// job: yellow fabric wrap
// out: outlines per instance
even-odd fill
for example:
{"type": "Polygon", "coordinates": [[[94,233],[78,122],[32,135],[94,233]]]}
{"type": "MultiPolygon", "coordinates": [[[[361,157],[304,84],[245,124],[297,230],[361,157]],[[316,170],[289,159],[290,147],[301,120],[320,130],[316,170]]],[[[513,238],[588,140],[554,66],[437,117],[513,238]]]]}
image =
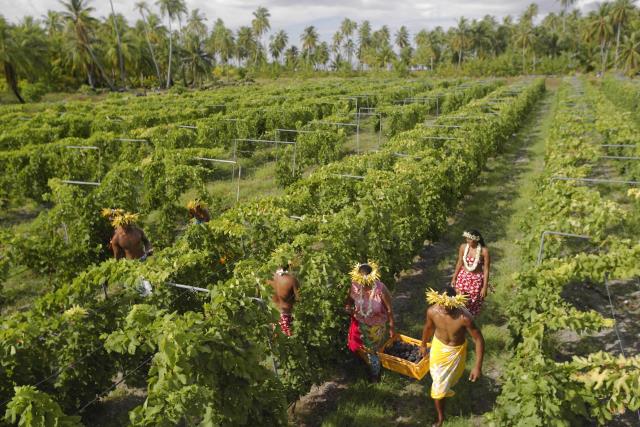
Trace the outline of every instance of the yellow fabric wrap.
{"type": "Polygon", "coordinates": [[[467,342],[459,346],[447,346],[440,341],[434,336],[432,342],[429,364],[432,380],[431,397],[434,399],[440,399],[454,396],[455,392],[451,389],[460,379],[465,369],[467,350],[467,342]]]}

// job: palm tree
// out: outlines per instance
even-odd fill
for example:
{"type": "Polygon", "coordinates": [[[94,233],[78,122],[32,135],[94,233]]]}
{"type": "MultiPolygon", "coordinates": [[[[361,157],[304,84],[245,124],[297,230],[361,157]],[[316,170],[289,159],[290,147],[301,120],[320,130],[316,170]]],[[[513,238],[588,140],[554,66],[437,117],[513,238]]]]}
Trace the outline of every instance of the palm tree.
{"type": "Polygon", "coordinates": [[[285,52],[285,66],[290,69],[295,71],[297,67],[298,63],[299,53],[297,46],[293,45],[292,46],[288,48],[285,52]]]}
{"type": "Polygon", "coordinates": [[[608,53],[606,46],[613,33],[612,23],[611,25],[610,7],[609,3],[599,4],[598,11],[590,13],[587,25],[588,37],[589,42],[595,40],[599,44],[601,60],[601,72],[604,73],[606,65],[606,60],[608,53]]]}
{"type": "MultiPolygon", "coordinates": [[[[125,18],[121,15],[117,15],[104,22],[104,25],[100,26],[96,35],[101,44],[101,56],[111,68],[111,77],[115,83],[117,79],[118,69],[122,79],[122,72],[125,68],[127,63],[131,63],[133,58],[133,41],[128,32],[125,18]],[[116,27],[121,30],[115,31],[116,27]],[[117,34],[122,34],[119,38],[117,34]]],[[[122,82],[122,87],[126,87],[126,80],[122,82]]]]}
{"type": "Polygon", "coordinates": [[[622,27],[628,22],[635,8],[632,0],[616,0],[611,7],[611,16],[612,22],[616,27],[616,38],[615,61],[615,67],[618,68],[619,51],[621,31],[622,27]]]}
{"type": "Polygon", "coordinates": [[[371,27],[370,22],[366,20],[361,23],[358,29],[358,60],[362,66],[364,63],[364,59],[367,54],[368,49],[371,47],[371,27]]]}
{"type": "Polygon", "coordinates": [[[120,33],[116,16],[112,0],[109,0],[111,8],[113,23],[117,41],[118,53],[118,57],[119,61],[122,86],[126,88],[126,78],[125,67],[122,50],[122,46],[120,33]]]}
{"type": "Polygon", "coordinates": [[[0,17],[0,63],[2,63],[4,76],[7,84],[20,103],[25,102],[20,93],[18,85],[19,75],[21,71],[25,74],[30,73],[36,75],[39,68],[44,68],[44,56],[46,52],[46,47],[43,35],[37,34],[39,29],[15,27],[9,24],[1,14],[0,17]]]}
{"type": "Polygon", "coordinates": [[[183,0],[156,0],[156,3],[159,7],[163,17],[168,17],[169,29],[169,53],[167,70],[166,89],[170,88],[172,81],[172,77],[171,72],[173,56],[173,39],[172,22],[174,18],[180,18],[182,14],[187,13],[186,5],[183,0]]]}
{"type": "Polygon", "coordinates": [[[307,61],[307,67],[317,47],[318,39],[318,34],[314,26],[307,26],[303,31],[302,35],[300,36],[300,40],[302,44],[303,53],[306,57],[307,61]]]}
{"type": "Polygon", "coordinates": [[[622,45],[621,56],[624,63],[624,70],[629,75],[635,75],[640,67],[640,32],[636,31],[629,36],[625,36],[622,45]]]}
{"type": "Polygon", "coordinates": [[[270,52],[274,62],[279,63],[279,59],[281,56],[288,43],[288,37],[287,33],[283,30],[279,30],[275,35],[271,37],[271,41],[269,47],[270,52]]]}
{"type": "MultiPolygon", "coordinates": [[[[237,33],[236,52],[238,63],[240,66],[241,60],[250,58],[248,57],[257,50],[257,43],[254,37],[254,34],[251,28],[246,26],[243,26],[238,29],[237,33]]],[[[256,58],[258,53],[255,53],[256,58]]]]}
{"type": "Polygon", "coordinates": [[[112,84],[95,54],[92,47],[92,39],[94,30],[97,20],[90,15],[94,9],[88,5],[88,0],[67,0],[60,3],[65,9],[61,14],[65,22],[65,39],[67,43],[66,50],[67,57],[73,68],[86,72],[90,86],[94,86],[93,73],[94,65],[100,72],[110,89],[115,90],[112,84]]]}
{"type": "Polygon", "coordinates": [[[558,0],[561,5],[563,9],[563,33],[567,34],[566,33],[566,15],[569,8],[570,7],[574,5],[577,1],[578,0],[558,0]]]}
{"type": "Polygon", "coordinates": [[[61,32],[63,28],[62,23],[62,18],[60,13],[55,11],[48,10],[46,15],[42,15],[42,20],[44,24],[46,32],[49,37],[53,37],[61,32]]]}
{"type": "Polygon", "coordinates": [[[332,49],[336,57],[341,55],[342,44],[344,39],[344,37],[342,31],[338,30],[333,34],[332,41],[332,49]]]}
{"type": "Polygon", "coordinates": [[[464,51],[469,47],[470,41],[468,22],[465,17],[461,17],[458,21],[458,26],[454,30],[454,36],[451,42],[451,46],[458,54],[458,67],[460,67],[462,60],[464,51]]]}
{"type": "Polygon", "coordinates": [[[135,3],[135,7],[139,12],[142,18],[144,29],[146,42],[151,55],[151,58],[154,65],[159,86],[163,85],[162,84],[162,79],[160,69],[158,65],[153,47],[151,43],[149,32],[149,24],[145,15],[145,12],[148,12],[148,4],[144,1],[140,1],[135,3]]]}
{"type": "Polygon", "coordinates": [[[203,40],[196,31],[188,31],[185,37],[183,46],[181,50],[181,61],[184,69],[190,73],[191,79],[190,85],[196,86],[200,86],[205,77],[211,68],[212,62],[210,55],[205,50],[203,40]]]}
{"type": "Polygon", "coordinates": [[[315,51],[314,56],[314,63],[319,64],[324,68],[326,68],[326,64],[329,62],[330,56],[329,51],[329,47],[327,42],[322,42],[315,51]]]}
{"type": "MultiPolygon", "coordinates": [[[[258,45],[262,48],[262,35],[270,29],[270,24],[269,17],[271,16],[267,8],[261,6],[256,9],[253,13],[254,17],[251,22],[251,27],[256,38],[258,45]]],[[[254,61],[254,64],[257,65],[258,53],[260,49],[256,49],[254,61]]]]}
{"type": "MultiPolygon", "coordinates": [[[[349,18],[344,18],[340,26],[340,31],[346,44],[347,43],[352,40],[351,37],[357,28],[357,23],[349,18]]],[[[347,53],[348,61],[351,67],[352,58],[351,54],[347,53]]]]}
{"type": "Polygon", "coordinates": [[[529,49],[533,47],[535,40],[535,35],[533,27],[529,23],[528,21],[524,21],[518,26],[514,35],[514,41],[515,45],[521,49],[522,55],[522,73],[525,74],[526,70],[526,53],[529,49]]]}
{"type": "Polygon", "coordinates": [[[398,47],[401,50],[409,46],[410,42],[409,41],[409,33],[406,27],[407,26],[402,25],[398,30],[395,35],[395,43],[398,47]]]}
{"type": "Polygon", "coordinates": [[[192,10],[190,15],[187,20],[187,25],[186,30],[191,33],[196,34],[201,38],[205,37],[207,33],[207,27],[205,23],[207,19],[200,11],[198,8],[192,10]]]}

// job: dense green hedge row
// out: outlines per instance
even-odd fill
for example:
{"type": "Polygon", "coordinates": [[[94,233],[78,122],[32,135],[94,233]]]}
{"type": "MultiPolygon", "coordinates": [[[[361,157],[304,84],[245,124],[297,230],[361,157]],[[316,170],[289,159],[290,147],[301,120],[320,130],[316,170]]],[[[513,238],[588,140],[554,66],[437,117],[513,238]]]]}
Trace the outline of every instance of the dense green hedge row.
{"type": "MultiPolygon", "coordinates": [[[[148,357],[154,356],[148,374],[148,401],[130,414],[133,425],[164,425],[208,423],[212,425],[286,424],[286,403],[309,390],[310,385],[323,379],[327,370],[343,350],[347,320],[341,309],[348,286],[347,272],[355,260],[376,259],[383,265],[383,278],[390,282],[394,274],[407,267],[426,238],[435,238],[446,224],[446,216],[483,166],[487,157],[497,151],[516,129],[545,88],[541,80],[514,87],[517,97],[498,90],[493,96],[503,100],[494,114],[485,113],[487,100],[473,101],[461,113],[482,116],[482,121],[462,123],[466,139],[446,147],[419,146],[415,133],[400,134],[381,152],[349,157],[328,165],[290,186],[285,196],[240,205],[204,226],[191,226],[174,246],[160,251],[145,263],[109,261],[90,269],[56,291],[40,299],[31,311],[8,318],[0,332],[3,367],[21,367],[20,371],[8,368],[0,382],[0,397],[11,396],[11,385],[35,383],[43,372],[51,372],[100,346],[100,333],[109,335],[105,344],[109,354],[102,351],[84,363],[103,367],[108,374],[137,366],[148,357]],[[277,314],[252,297],[269,300],[265,280],[283,259],[294,259],[303,285],[301,302],[295,306],[294,338],[274,337],[270,326],[277,314]],[[199,303],[163,285],[167,281],[206,287],[213,293],[201,310],[191,311],[199,303]],[[135,293],[135,284],[142,275],[155,286],[152,296],[143,300],[135,293]],[[46,337],[41,340],[21,340],[33,324],[46,337]],[[74,320],[74,324],[49,333],[45,319],[54,327],[60,319],[74,320]],[[99,297],[101,284],[108,284],[109,300],[99,297]],[[272,356],[279,361],[278,377],[270,369],[272,356]],[[339,178],[336,174],[363,175],[363,180],[339,178]],[[68,343],[72,331],[86,339],[68,343]],[[395,156],[398,149],[411,153],[415,158],[395,156]],[[84,315],[80,309],[67,311],[75,304],[89,311],[84,315]]],[[[92,380],[80,370],[67,373],[67,381],[46,387],[69,414],[76,411],[73,402],[93,397],[95,384],[106,385],[108,381],[92,380]],[[72,382],[80,376],[86,383],[72,382]]],[[[25,401],[22,392],[14,404],[25,401]]]]}
{"type": "Polygon", "coordinates": [[[536,195],[531,201],[532,215],[528,215],[522,226],[525,231],[523,267],[514,279],[515,287],[508,308],[508,325],[515,339],[515,353],[504,368],[502,380],[503,387],[494,413],[489,417],[492,425],[535,426],[556,425],[561,426],[586,425],[595,421],[603,425],[615,415],[640,408],[640,357],[625,357],[600,351],[575,355],[567,362],[559,363],[557,333],[569,331],[582,335],[613,327],[613,321],[592,310],[584,311],[563,297],[567,285],[589,282],[602,284],[607,274],[612,278],[630,278],[640,274],[636,261],[640,250],[639,245],[616,234],[631,224],[637,224],[638,203],[626,207],[606,198],[597,188],[571,182],[550,180],[553,176],[590,177],[597,169],[596,165],[603,150],[600,144],[607,141],[607,135],[598,132],[601,123],[610,123],[611,112],[592,88],[584,88],[580,81],[563,84],[559,91],[552,123],[546,143],[545,170],[538,181],[536,195]],[[549,260],[538,266],[532,263],[543,229],[591,236],[589,244],[596,252],[573,255],[560,249],[570,247],[570,240],[547,235],[544,256],[549,260]]]}

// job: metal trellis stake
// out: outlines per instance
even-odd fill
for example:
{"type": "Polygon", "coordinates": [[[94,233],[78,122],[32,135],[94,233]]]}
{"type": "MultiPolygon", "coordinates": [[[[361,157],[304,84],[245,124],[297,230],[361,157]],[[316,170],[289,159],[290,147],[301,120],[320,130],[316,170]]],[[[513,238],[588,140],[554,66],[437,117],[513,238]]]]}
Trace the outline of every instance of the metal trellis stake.
{"type": "Polygon", "coordinates": [[[541,233],[540,245],[536,265],[540,265],[542,261],[543,257],[545,238],[548,235],[554,235],[584,239],[588,240],[592,238],[590,236],[568,233],[546,230],[541,233]]]}

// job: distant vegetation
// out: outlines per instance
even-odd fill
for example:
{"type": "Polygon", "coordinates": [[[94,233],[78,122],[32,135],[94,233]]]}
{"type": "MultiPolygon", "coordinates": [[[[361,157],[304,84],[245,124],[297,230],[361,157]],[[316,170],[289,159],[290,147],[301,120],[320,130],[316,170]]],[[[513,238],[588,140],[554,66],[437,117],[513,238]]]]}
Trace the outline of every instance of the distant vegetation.
{"type": "Polygon", "coordinates": [[[533,2],[518,18],[506,17],[500,22],[492,16],[471,20],[461,17],[455,26],[446,30],[440,27],[411,34],[404,25],[394,31],[385,25],[375,30],[368,21],[357,22],[346,17],[329,41],[321,41],[315,26],[309,26],[296,38],[279,29],[271,28],[269,11],[262,6],[254,11],[248,24],[232,31],[219,17],[210,28],[205,17],[199,9],[188,10],[184,0],[157,0],[152,4],[142,1],[135,4],[139,15],[135,22],[128,21],[122,14],[113,13],[102,20],[96,18],[90,0],[63,0],[59,11],[51,10],[41,17],[26,16],[14,26],[0,15],[0,59],[7,87],[20,102],[39,99],[46,92],[99,88],[117,89],[125,87],[168,88],[174,85],[203,88],[220,82],[256,76],[272,77],[296,72],[393,70],[403,74],[413,70],[432,70],[441,74],[498,75],[561,73],[577,70],[588,71],[620,70],[630,74],[638,72],[640,65],[640,17],[638,8],[629,0],[600,3],[597,10],[584,15],[574,8],[575,0],[559,0],[562,12],[549,14],[536,25],[538,6],[533,2]]]}

